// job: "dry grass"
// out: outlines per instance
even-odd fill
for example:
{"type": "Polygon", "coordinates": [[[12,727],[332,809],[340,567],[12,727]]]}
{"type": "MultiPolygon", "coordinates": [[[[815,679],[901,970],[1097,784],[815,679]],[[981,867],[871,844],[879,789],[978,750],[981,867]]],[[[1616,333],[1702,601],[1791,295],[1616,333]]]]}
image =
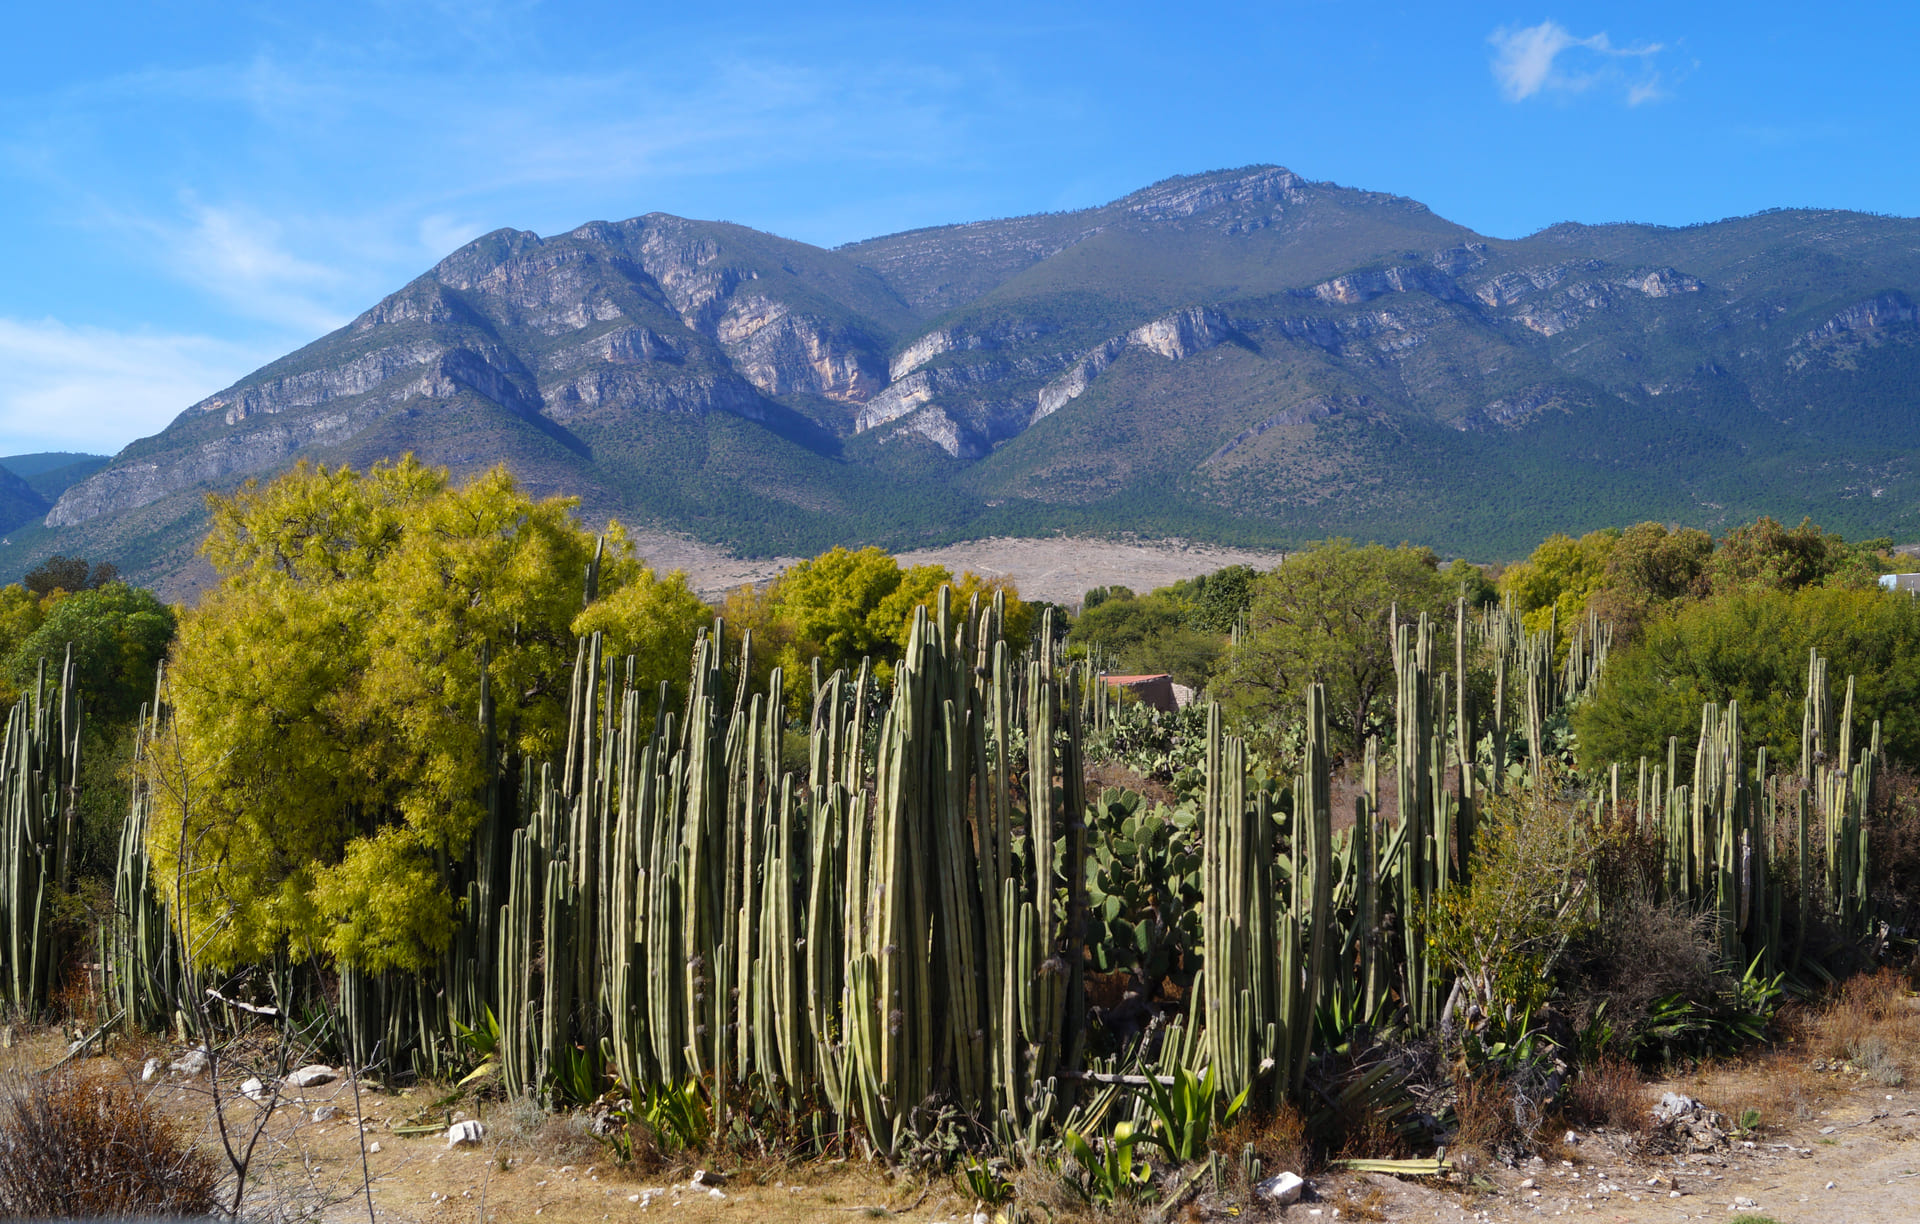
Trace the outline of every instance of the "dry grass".
{"type": "Polygon", "coordinates": [[[1860,976],[1847,981],[1822,1012],[1816,1026],[1816,1056],[1849,1064],[1860,1076],[1885,1086],[1900,1086],[1920,1058],[1920,1030],[1905,976],[1889,968],[1873,974],[1860,976]]]}
{"type": "Polygon", "coordinates": [[[1240,1156],[1248,1144],[1252,1145],[1268,1177],[1283,1171],[1305,1175],[1312,1160],[1312,1149],[1307,1137],[1306,1119],[1290,1105],[1272,1112],[1258,1114],[1242,1113],[1229,1124],[1215,1132],[1211,1146],[1229,1165],[1237,1170],[1240,1156]]]}
{"type": "Polygon", "coordinates": [[[1636,1135],[1644,1134],[1651,1125],[1649,1094],[1638,1069],[1631,1062],[1606,1056],[1582,1071],[1569,1092],[1569,1109],[1574,1118],[1591,1126],[1603,1126],[1636,1135]]]}
{"type": "Polygon", "coordinates": [[[1450,1152],[1470,1161],[1483,1161],[1492,1156],[1502,1147],[1523,1139],[1515,1122],[1513,1096],[1508,1087],[1495,1076],[1473,1074],[1460,1069],[1454,1076],[1454,1100],[1455,1132],[1449,1144],[1450,1152]]]}

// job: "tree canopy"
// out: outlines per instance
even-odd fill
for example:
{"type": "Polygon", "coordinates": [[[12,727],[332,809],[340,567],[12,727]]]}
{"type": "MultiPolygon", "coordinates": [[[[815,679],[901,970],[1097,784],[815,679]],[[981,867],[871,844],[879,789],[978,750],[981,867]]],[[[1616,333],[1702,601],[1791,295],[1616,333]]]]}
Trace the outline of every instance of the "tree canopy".
{"type": "Polygon", "coordinates": [[[988,603],[997,590],[1006,593],[1004,635],[1017,646],[1024,645],[1031,630],[1031,614],[1010,584],[965,572],[958,580],[947,568],[932,564],[905,568],[877,546],[854,550],[839,547],[788,568],[762,598],[745,591],[728,605],[768,629],[781,641],[779,660],[794,673],[802,673],[816,656],[826,669],[857,668],[863,658],[872,658],[883,683],[891,675],[891,663],[907,645],[915,607],[935,607],[941,586],[953,587],[953,606],[963,610],[975,594],[988,603]]]}
{"type": "Polygon", "coordinates": [[[222,580],[183,621],[168,672],[172,719],[145,763],[157,804],[151,835],[158,879],[172,881],[177,867],[195,874],[188,900],[196,954],[218,964],[258,959],[285,945],[323,950],[342,962],[372,968],[419,965],[445,946],[453,905],[435,870],[435,856],[461,857],[482,814],[481,790],[492,768],[478,711],[485,672],[502,750],[543,758],[558,748],[577,633],[603,630],[613,652],[634,651],[641,682],[682,681],[695,635],[710,614],[678,573],[660,579],[634,556],[617,524],[609,526],[594,602],[584,601],[597,539],[572,520],[570,499],[532,500],[499,468],[461,487],[409,458],[364,472],[302,465],[281,478],[213,501],[213,528],[203,548],[222,580]]]}
{"type": "Polygon", "coordinates": [[[1384,729],[1394,683],[1389,623],[1395,608],[1404,620],[1424,612],[1441,620],[1446,634],[1451,635],[1450,609],[1460,587],[1441,571],[1430,549],[1333,541],[1293,555],[1256,582],[1248,617],[1248,631],[1225,663],[1223,693],[1229,711],[1251,719],[1299,708],[1311,682],[1326,685],[1329,725],[1349,749],[1384,729]]]}
{"type": "Polygon", "coordinates": [[[118,724],[130,720],[153,694],[155,672],[175,633],[176,613],[148,591],[116,582],[58,599],[6,658],[6,679],[16,692],[26,691],[34,682],[42,659],[46,661],[50,678],[55,678],[71,644],[88,719],[118,724]]]}
{"type": "Polygon", "coordinates": [[[1774,761],[1788,766],[1798,762],[1808,651],[1815,648],[1828,659],[1828,676],[1837,696],[1849,674],[1856,678],[1856,722],[1882,721],[1883,745],[1892,756],[1910,764],[1920,759],[1920,600],[1878,589],[1808,587],[1796,591],[1753,590],[1696,603],[1650,625],[1641,643],[1616,651],[1593,698],[1576,709],[1574,719],[1582,762],[1590,766],[1663,758],[1670,735],[1689,745],[1699,732],[1702,703],[1739,701],[1748,752],[1765,743],[1774,761]]]}

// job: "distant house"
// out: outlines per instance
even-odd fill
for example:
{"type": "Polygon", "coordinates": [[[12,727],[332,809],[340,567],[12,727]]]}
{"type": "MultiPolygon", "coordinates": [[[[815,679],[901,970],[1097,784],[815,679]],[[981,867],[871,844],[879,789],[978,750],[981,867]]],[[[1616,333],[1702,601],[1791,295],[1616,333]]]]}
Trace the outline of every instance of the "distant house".
{"type": "Polygon", "coordinates": [[[1881,587],[1890,590],[1904,591],[1913,594],[1920,594],[1920,573],[1899,573],[1881,575],[1878,580],[1881,587]]]}
{"type": "Polygon", "coordinates": [[[1104,677],[1109,689],[1130,694],[1148,706],[1163,711],[1173,711],[1180,707],[1171,675],[1163,673],[1104,677]]]}

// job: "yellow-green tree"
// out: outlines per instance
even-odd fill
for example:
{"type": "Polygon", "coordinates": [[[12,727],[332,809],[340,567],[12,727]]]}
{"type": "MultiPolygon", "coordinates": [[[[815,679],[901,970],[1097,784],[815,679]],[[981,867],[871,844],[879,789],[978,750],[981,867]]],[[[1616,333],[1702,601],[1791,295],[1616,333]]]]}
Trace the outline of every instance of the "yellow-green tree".
{"type": "Polygon", "coordinates": [[[197,954],[215,964],[255,960],[285,946],[368,968],[419,966],[445,946],[454,910],[437,863],[462,856],[483,814],[482,789],[492,768],[478,714],[483,666],[493,699],[498,748],[502,753],[548,756],[559,746],[577,633],[604,630],[614,651],[633,651],[642,681],[682,680],[695,634],[709,614],[678,573],[659,580],[636,559],[617,524],[610,526],[596,602],[582,606],[597,540],[572,519],[570,499],[531,500],[501,468],[461,486],[410,458],[366,472],[306,466],[213,503],[213,528],[203,549],[223,579],[182,622],[169,667],[170,722],[146,760],[158,803],[152,826],[157,878],[180,890],[197,954]]]}
{"type": "MultiPolygon", "coordinates": [[[[985,604],[999,591],[1006,594],[1005,638],[1023,644],[1030,630],[1031,614],[1011,584],[966,573],[958,579],[944,567],[930,564],[903,569],[894,558],[875,546],[855,551],[838,547],[786,569],[761,606],[780,626],[780,661],[794,673],[801,673],[817,655],[825,668],[857,668],[863,658],[874,659],[876,676],[884,683],[890,679],[892,663],[907,644],[915,607],[934,607],[941,587],[952,586],[954,607],[962,609],[977,594],[985,604]]],[[[742,594],[743,609],[760,603],[742,594]]]]}
{"type": "Polygon", "coordinates": [[[1556,614],[1561,626],[1570,626],[1585,611],[1590,598],[1608,585],[1608,562],[1622,532],[1609,527],[1575,539],[1559,532],[1542,542],[1526,560],[1508,567],[1499,580],[1500,593],[1513,599],[1530,632],[1545,629],[1556,614]]]}

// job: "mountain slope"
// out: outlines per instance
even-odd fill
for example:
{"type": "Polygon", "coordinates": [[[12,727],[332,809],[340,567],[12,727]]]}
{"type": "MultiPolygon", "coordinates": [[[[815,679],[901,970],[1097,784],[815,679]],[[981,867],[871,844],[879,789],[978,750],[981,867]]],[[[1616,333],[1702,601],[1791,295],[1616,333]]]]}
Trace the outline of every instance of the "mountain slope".
{"type": "Polygon", "coordinates": [[[504,229],[468,245],[346,326],[195,406],[61,495],[40,527],[13,532],[0,566],[18,570],[52,548],[101,554],[137,574],[177,572],[204,495],[302,459],[363,464],[408,450],[463,472],[505,460],[535,492],[579,495],[586,514],[676,530],[747,553],[806,553],[841,541],[912,547],[995,533],[1135,531],[1274,545],[1337,533],[1425,542],[1451,552],[1510,556],[1545,532],[1653,517],[1714,527],[1765,512],[1863,534],[1920,535],[1920,487],[1911,457],[1920,442],[1920,222],[1829,211],[1780,211],[1683,229],[1565,224],[1513,242],[1481,237],[1404,198],[1310,182],[1274,166],[1173,178],[1097,209],[927,229],[824,250],[739,227],[652,214],[547,238],[504,229]]]}

